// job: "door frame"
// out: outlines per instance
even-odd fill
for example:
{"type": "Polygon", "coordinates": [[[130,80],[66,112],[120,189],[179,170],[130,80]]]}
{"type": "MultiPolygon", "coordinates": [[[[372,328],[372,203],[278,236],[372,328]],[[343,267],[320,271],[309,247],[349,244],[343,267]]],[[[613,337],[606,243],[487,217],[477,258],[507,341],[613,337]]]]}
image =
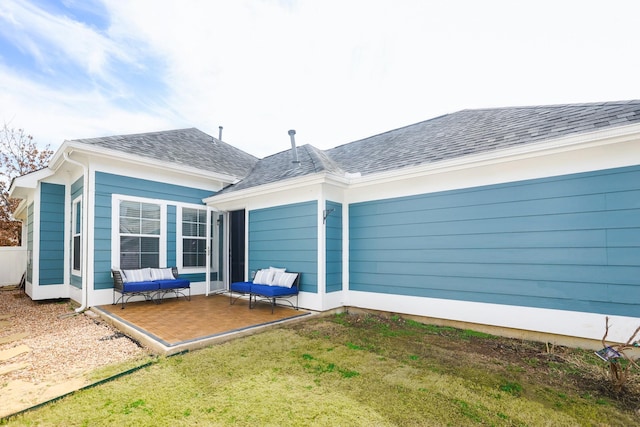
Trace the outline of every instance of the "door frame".
{"type": "Polygon", "coordinates": [[[215,294],[224,292],[228,289],[229,283],[229,264],[228,257],[224,255],[229,252],[229,212],[221,211],[207,206],[206,255],[205,284],[205,295],[215,294]],[[215,282],[222,282],[220,288],[215,290],[211,289],[212,282],[211,278],[212,268],[212,259],[216,254],[223,264],[218,267],[218,275],[222,274],[222,279],[215,282]],[[219,222],[222,217],[222,229],[221,231],[219,222]],[[222,252],[222,256],[217,253],[218,247],[222,252]],[[222,238],[222,245],[218,244],[222,238]],[[214,236],[216,229],[218,234],[214,236]],[[211,246],[215,241],[215,247],[211,246]],[[213,219],[215,216],[215,224],[213,219]]]}

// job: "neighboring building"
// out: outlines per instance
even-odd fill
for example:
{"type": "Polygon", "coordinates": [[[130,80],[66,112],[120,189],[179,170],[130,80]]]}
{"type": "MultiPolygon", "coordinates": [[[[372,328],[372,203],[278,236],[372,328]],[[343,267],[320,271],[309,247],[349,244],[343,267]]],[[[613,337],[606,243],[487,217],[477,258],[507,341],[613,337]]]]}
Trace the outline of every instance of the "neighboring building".
{"type": "Polygon", "coordinates": [[[30,255],[27,290],[33,299],[70,297],[88,306],[112,303],[110,266],[175,266],[194,282],[196,294],[224,290],[230,281],[242,280],[261,267],[278,266],[302,273],[300,306],[321,311],[348,306],[592,339],[602,338],[605,315],[612,318],[611,340],[626,341],[640,322],[640,101],[471,110],[446,115],[324,151],[305,145],[258,160],[195,129],[82,140],[66,141],[54,156],[49,168],[14,180],[11,195],[24,199],[15,215],[24,221],[30,255]]]}

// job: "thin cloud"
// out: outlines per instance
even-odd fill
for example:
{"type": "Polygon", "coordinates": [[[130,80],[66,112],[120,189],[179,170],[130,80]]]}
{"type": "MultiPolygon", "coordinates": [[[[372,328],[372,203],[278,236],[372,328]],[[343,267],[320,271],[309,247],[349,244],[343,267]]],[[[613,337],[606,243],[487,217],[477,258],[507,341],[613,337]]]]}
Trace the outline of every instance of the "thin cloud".
{"type": "Polygon", "coordinates": [[[127,51],[121,48],[111,40],[83,23],[74,21],[65,16],[55,15],[35,6],[29,2],[6,0],[0,6],[0,19],[4,22],[1,26],[2,36],[12,42],[17,48],[34,57],[41,68],[48,74],[55,74],[62,63],[69,62],[76,65],[90,75],[107,79],[110,63],[115,60],[130,63],[135,63],[134,57],[127,51]]]}

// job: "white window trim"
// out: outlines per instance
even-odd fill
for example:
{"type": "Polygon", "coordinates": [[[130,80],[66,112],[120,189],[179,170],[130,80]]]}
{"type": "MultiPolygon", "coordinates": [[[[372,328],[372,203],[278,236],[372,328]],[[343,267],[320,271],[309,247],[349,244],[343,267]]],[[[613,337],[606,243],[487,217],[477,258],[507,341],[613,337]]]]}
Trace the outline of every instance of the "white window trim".
{"type": "Polygon", "coordinates": [[[120,210],[120,202],[126,201],[155,204],[160,206],[160,216],[159,267],[163,268],[167,267],[167,206],[168,202],[166,200],[146,198],[116,194],[112,194],[112,213],[111,217],[112,221],[111,244],[111,262],[113,267],[120,267],[120,224],[119,220],[120,210]]]}
{"type": "MultiPolygon", "coordinates": [[[[183,264],[183,238],[182,225],[183,209],[185,208],[201,210],[205,210],[206,216],[208,214],[207,206],[202,205],[184,204],[177,204],[176,215],[176,263],[179,270],[189,273],[206,273],[206,265],[201,267],[185,267],[183,264]]],[[[207,231],[204,238],[206,246],[208,249],[210,243],[209,241],[210,237],[208,233],[209,228],[207,226],[207,231]]],[[[208,250],[207,250],[205,256],[209,256],[208,250]]],[[[207,222],[210,220],[207,216],[207,222]]],[[[185,236],[189,238],[193,236],[185,236]]]]}
{"type": "Polygon", "coordinates": [[[84,256],[83,251],[83,242],[82,211],[81,212],[79,228],[78,225],[76,222],[77,218],[77,210],[79,205],[81,209],[84,209],[83,202],[82,204],[83,198],[81,194],[72,201],[72,213],[71,236],[71,269],[74,276],[82,276],[82,260],[84,256]],[[74,266],[75,248],[74,243],[76,235],[80,237],[80,269],[75,269],[74,266]],[[80,229],[79,234],[75,232],[76,228],[80,229]]]}

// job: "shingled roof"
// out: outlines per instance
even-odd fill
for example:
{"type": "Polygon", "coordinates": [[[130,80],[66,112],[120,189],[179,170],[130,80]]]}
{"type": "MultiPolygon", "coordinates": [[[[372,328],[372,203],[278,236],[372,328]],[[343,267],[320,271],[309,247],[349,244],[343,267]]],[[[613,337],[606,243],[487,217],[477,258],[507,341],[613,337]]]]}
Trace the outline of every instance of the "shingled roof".
{"type": "Polygon", "coordinates": [[[226,188],[223,192],[230,192],[265,184],[288,178],[325,171],[342,175],[346,172],[365,175],[440,161],[544,141],[560,137],[631,124],[640,123],[640,100],[596,103],[464,110],[431,119],[343,145],[324,151],[306,145],[298,149],[301,163],[297,169],[292,166],[290,150],[260,160],[250,174],[242,181],[226,188]]]}
{"type": "Polygon", "coordinates": [[[124,152],[151,159],[168,162],[241,178],[246,176],[259,159],[247,153],[194,128],[136,134],[122,135],[85,139],[78,139],[70,141],[124,152]]]}
{"type": "Polygon", "coordinates": [[[239,182],[222,190],[219,194],[226,192],[235,191],[275,182],[291,178],[304,176],[324,171],[340,175],[345,174],[324,152],[308,144],[297,148],[297,152],[299,163],[293,163],[294,158],[291,149],[261,159],[247,177],[239,182]]]}
{"type": "Polygon", "coordinates": [[[502,108],[465,110],[428,120],[337,147],[327,151],[327,155],[348,172],[368,174],[451,159],[463,156],[508,148],[538,142],[569,135],[582,133],[640,122],[640,101],[636,101],[502,108]]]}

